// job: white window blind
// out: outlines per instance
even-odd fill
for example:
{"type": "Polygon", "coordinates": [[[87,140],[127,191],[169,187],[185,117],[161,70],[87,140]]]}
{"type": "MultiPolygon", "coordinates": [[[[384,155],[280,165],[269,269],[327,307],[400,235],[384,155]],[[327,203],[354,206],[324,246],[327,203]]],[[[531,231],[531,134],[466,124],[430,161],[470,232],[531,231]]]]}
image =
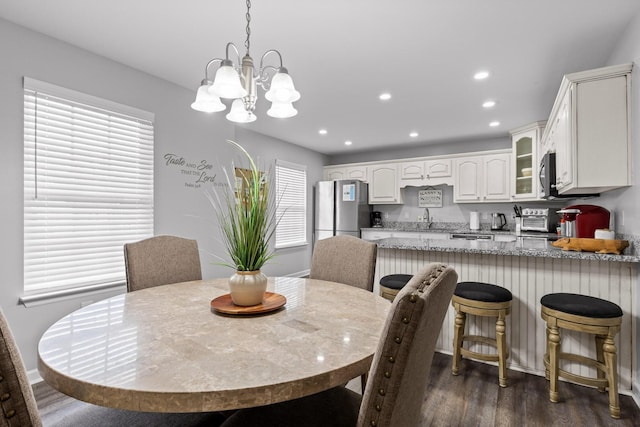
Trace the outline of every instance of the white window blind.
{"type": "Polygon", "coordinates": [[[24,290],[26,295],[125,282],[123,244],[153,235],[153,145],[154,139],[153,114],[25,77],[24,82],[24,290]]]}
{"type": "Polygon", "coordinates": [[[307,244],[306,236],[307,232],[306,220],[307,216],[306,177],[306,167],[302,165],[276,160],[276,191],[279,202],[277,213],[279,220],[276,230],[276,248],[296,246],[307,244]]]}

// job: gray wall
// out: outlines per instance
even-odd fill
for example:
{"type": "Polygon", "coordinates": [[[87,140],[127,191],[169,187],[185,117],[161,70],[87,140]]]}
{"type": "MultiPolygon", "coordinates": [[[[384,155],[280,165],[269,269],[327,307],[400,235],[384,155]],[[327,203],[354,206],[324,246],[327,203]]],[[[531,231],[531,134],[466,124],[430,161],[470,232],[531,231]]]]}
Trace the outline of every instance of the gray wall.
{"type": "MultiPolygon", "coordinates": [[[[464,140],[423,144],[418,144],[404,147],[404,146],[365,152],[356,152],[345,154],[330,156],[328,163],[330,165],[370,161],[376,161],[431,156],[444,155],[488,150],[511,149],[511,140],[509,134],[501,138],[464,140]]],[[[530,121],[544,120],[542,118],[537,118],[530,121]]]]}
{"type": "MultiPolygon", "coordinates": [[[[633,186],[629,188],[608,193],[602,197],[603,205],[615,210],[618,221],[618,231],[636,235],[640,235],[640,224],[637,220],[640,216],[640,13],[633,20],[608,60],[608,65],[630,62],[634,63],[632,74],[632,115],[631,132],[632,136],[633,186]],[[621,224],[621,215],[624,211],[625,225],[621,224]]],[[[640,327],[636,327],[636,360],[633,371],[634,380],[633,387],[636,402],[640,402],[640,327]]],[[[636,288],[636,298],[635,307],[636,317],[640,312],[640,289],[636,288]]],[[[640,271],[635,285],[640,284],[640,271]]],[[[637,326],[639,321],[637,317],[635,321],[637,326]]]]}
{"type": "MultiPolygon", "coordinates": [[[[0,257],[2,280],[0,284],[0,305],[8,319],[29,370],[36,368],[37,342],[46,328],[61,317],[84,304],[118,293],[114,291],[84,296],[28,308],[17,304],[23,290],[23,100],[22,77],[27,76],[155,113],[155,233],[178,235],[199,240],[204,277],[226,277],[232,273],[229,269],[215,265],[213,254],[222,254],[212,208],[204,194],[205,184],[196,185],[197,177],[184,174],[181,168],[165,164],[165,154],[175,154],[190,162],[205,161],[212,165],[211,173],[220,178],[223,166],[230,167],[231,161],[240,159],[238,152],[224,140],[234,139],[268,164],[277,158],[307,165],[310,197],[312,184],[321,177],[325,156],[297,146],[235,127],[224,118],[224,114],[211,115],[195,112],[189,107],[196,93],[170,83],[75,47],[0,19],[0,115],[1,191],[3,206],[0,224],[3,241],[0,257]]],[[[285,275],[309,269],[311,250],[309,246],[279,251],[277,259],[263,270],[270,275],[285,275]]],[[[313,218],[309,211],[309,224],[313,218]]]]}

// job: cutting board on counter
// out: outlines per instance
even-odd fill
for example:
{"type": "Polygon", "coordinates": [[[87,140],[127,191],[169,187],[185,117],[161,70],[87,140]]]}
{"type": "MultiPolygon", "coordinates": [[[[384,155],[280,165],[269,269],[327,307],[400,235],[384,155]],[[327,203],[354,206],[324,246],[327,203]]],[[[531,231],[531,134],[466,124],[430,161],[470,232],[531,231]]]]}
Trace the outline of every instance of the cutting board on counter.
{"type": "Polygon", "coordinates": [[[593,252],[605,254],[621,254],[623,250],[629,246],[628,240],[579,238],[571,238],[565,237],[552,242],[552,246],[558,247],[563,250],[593,252]]]}

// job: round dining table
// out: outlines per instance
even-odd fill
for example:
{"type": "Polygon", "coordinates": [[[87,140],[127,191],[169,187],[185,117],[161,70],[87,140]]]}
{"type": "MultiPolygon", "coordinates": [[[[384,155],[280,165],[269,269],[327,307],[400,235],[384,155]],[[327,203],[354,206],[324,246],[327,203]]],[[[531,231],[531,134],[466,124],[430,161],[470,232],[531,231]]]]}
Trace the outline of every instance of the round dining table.
{"type": "Polygon", "coordinates": [[[340,385],[368,372],[390,307],[389,301],[368,291],[339,283],[303,278],[276,277],[269,278],[267,291],[286,298],[286,304],[275,311],[253,315],[220,313],[212,309],[212,300],[228,294],[228,279],[203,280],[158,286],[116,296],[80,308],[56,322],[43,334],[38,347],[38,369],[43,379],[50,385],[65,394],[83,401],[112,408],[153,412],[200,412],[237,409],[271,404],[313,394],[340,385]]]}

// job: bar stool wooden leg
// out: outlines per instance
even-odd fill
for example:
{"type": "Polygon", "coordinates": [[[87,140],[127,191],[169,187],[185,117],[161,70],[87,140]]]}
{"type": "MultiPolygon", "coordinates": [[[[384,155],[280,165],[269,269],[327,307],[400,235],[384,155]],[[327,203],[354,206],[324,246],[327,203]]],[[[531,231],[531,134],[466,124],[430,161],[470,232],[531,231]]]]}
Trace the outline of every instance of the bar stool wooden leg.
{"type": "Polygon", "coordinates": [[[558,387],[559,354],[561,339],[557,325],[553,324],[549,326],[548,350],[549,352],[549,366],[550,392],[549,396],[551,402],[557,403],[559,398],[558,387]]]}
{"type": "MultiPolygon", "coordinates": [[[[596,355],[596,360],[604,365],[605,365],[604,354],[604,350],[603,350],[605,338],[607,336],[601,335],[595,335],[596,355]]],[[[605,372],[597,368],[597,379],[605,379],[605,372]]],[[[597,390],[603,393],[606,391],[606,387],[602,386],[603,387],[597,387],[597,390]]]]}
{"type": "Polygon", "coordinates": [[[461,360],[461,354],[460,350],[462,345],[464,334],[466,318],[466,314],[460,311],[456,311],[454,331],[453,347],[452,368],[452,375],[458,375],[459,371],[459,364],[461,360]]]}
{"type": "Polygon", "coordinates": [[[620,418],[620,410],[617,379],[617,361],[616,348],[614,340],[615,333],[610,332],[605,339],[603,348],[604,352],[604,356],[607,373],[609,388],[609,401],[610,413],[613,418],[620,418]]]}
{"type": "Polygon", "coordinates": [[[549,347],[550,339],[549,341],[550,332],[550,328],[548,322],[546,328],[546,330],[545,353],[543,358],[543,362],[545,367],[545,378],[548,382],[550,380],[549,361],[549,353],[550,355],[549,347]]]}
{"type": "Polygon", "coordinates": [[[496,323],[496,337],[498,358],[499,370],[499,387],[507,387],[506,365],[507,353],[505,335],[505,316],[501,312],[496,323]]]}

